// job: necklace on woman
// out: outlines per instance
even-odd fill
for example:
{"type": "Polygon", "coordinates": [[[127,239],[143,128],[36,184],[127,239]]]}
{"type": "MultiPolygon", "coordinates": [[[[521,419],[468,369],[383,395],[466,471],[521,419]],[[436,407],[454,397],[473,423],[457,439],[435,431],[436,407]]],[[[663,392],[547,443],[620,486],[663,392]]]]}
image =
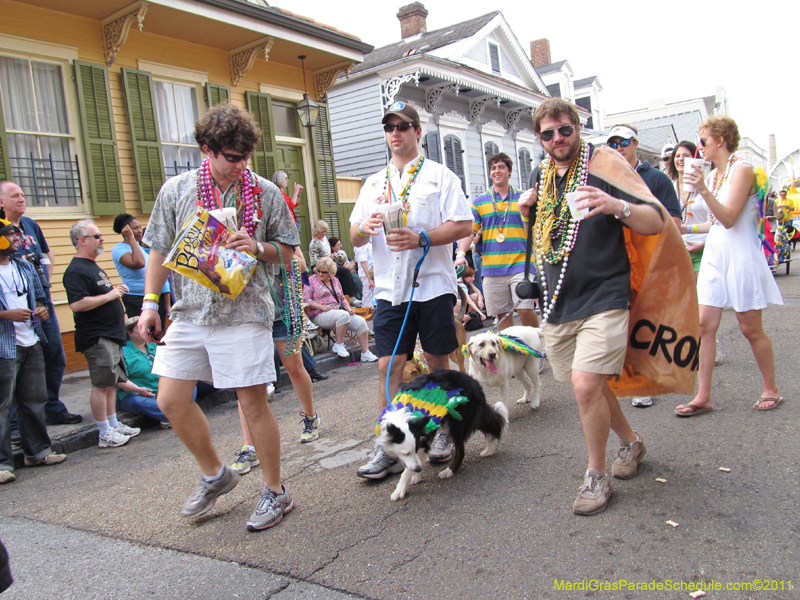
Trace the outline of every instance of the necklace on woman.
{"type": "Polygon", "coordinates": [[[387,166],[386,173],[386,178],[384,194],[377,200],[378,204],[382,204],[398,202],[402,203],[402,208],[404,216],[404,222],[410,206],[408,200],[411,188],[415,183],[425,161],[426,160],[421,154],[418,159],[407,171],[411,176],[403,187],[398,198],[391,183],[391,172],[390,174],[391,165],[387,166]]]}
{"type": "MultiPolygon", "coordinates": [[[[497,222],[498,214],[499,213],[495,196],[495,191],[492,187],[491,194],[493,209],[493,221],[495,228],[499,230],[495,237],[495,241],[499,243],[503,243],[505,239],[504,232],[509,211],[515,191],[512,185],[509,188],[509,195],[506,208],[502,220],[500,227],[497,222]]],[[[504,201],[501,197],[500,202],[504,201]]]]}
{"type": "MultiPolygon", "coordinates": [[[[739,160],[738,156],[732,155],[728,161],[726,170],[720,179],[719,168],[716,169],[713,183],[711,191],[712,195],[717,198],[722,186],[727,179],[731,171],[733,164],[739,160]]],[[[717,218],[709,208],[709,221],[713,224],[717,223],[717,218]]]]}
{"type": "Polygon", "coordinates": [[[567,179],[564,191],[559,194],[556,177],[558,169],[550,156],[544,162],[544,173],[539,187],[536,220],[534,226],[534,246],[543,298],[542,317],[542,328],[546,324],[559,296],[567,268],[570,253],[576,242],[580,222],[573,218],[566,200],[566,194],[575,191],[577,187],[587,184],[589,171],[588,164],[590,155],[589,146],[582,140],[580,149],[573,159],[566,174],[567,179]],[[562,263],[559,279],[550,299],[544,262],[551,264],[562,263]]]}
{"type": "MultiPolygon", "coordinates": [[[[256,211],[256,196],[262,192],[261,188],[254,185],[255,179],[249,169],[245,169],[240,180],[234,183],[234,196],[233,205],[236,209],[237,222],[240,227],[244,227],[250,237],[254,237],[256,225],[261,219],[262,211],[259,207],[256,211]]],[[[214,182],[211,172],[210,161],[207,157],[198,169],[196,181],[197,195],[196,205],[201,206],[207,211],[223,208],[218,188],[214,187],[214,182]]]]}

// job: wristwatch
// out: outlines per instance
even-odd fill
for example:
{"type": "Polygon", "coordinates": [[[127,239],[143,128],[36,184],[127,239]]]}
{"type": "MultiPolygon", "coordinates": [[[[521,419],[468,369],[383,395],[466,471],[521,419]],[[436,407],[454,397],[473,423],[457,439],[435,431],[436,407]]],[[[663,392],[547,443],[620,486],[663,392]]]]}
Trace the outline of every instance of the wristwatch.
{"type": "Polygon", "coordinates": [[[616,216],[614,217],[618,219],[621,220],[627,219],[631,215],[631,211],[630,206],[628,202],[623,200],[623,206],[622,211],[620,216],[616,216]]]}
{"type": "Polygon", "coordinates": [[[428,238],[423,232],[419,232],[419,247],[423,248],[423,249],[427,248],[428,244],[428,238]]]}

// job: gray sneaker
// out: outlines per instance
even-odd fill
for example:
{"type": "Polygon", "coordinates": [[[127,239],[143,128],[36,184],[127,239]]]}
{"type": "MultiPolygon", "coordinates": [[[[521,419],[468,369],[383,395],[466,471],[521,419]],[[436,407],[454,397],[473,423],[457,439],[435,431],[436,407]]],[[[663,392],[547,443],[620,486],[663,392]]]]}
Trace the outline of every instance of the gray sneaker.
{"type": "Polygon", "coordinates": [[[370,479],[381,479],[390,474],[394,474],[402,472],[404,468],[403,464],[387,455],[382,449],[378,448],[373,452],[369,462],[358,469],[357,476],[370,479]]]}
{"type": "Polygon", "coordinates": [[[292,511],[294,504],[292,499],[286,488],[282,485],[282,492],[280,495],[276,494],[264,485],[261,491],[261,496],[252,514],[249,518],[247,524],[248,531],[254,531],[266,529],[277,525],[282,519],[284,515],[292,511]]]}
{"type": "Polygon", "coordinates": [[[447,433],[440,429],[439,429],[432,443],[431,450],[428,457],[428,461],[432,464],[442,463],[450,460],[452,455],[453,445],[447,433]]]}
{"type": "Polygon", "coordinates": [[[216,502],[217,497],[231,491],[240,482],[240,477],[238,473],[226,465],[223,465],[224,471],[222,476],[218,479],[211,482],[207,482],[201,478],[198,482],[194,491],[190,497],[184,503],[181,512],[182,517],[192,518],[202,516],[211,510],[216,502]]]}
{"type": "Polygon", "coordinates": [[[616,478],[625,480],[631,478],[636,475],[638,469],[639,463],[646,453],[646,447],[638,434],[639,440],[630,444],[626,441],[621,439],[617,458],[612,465],[612,475],[616,478]]]}
{"type": "Polygon", "coordinates": [[[612,493],[609,476],[593,469],[584,478],[584,482],[574,503],[573,508],[574,514],[586,516],[593,515],[604,510],[612,493]]]}

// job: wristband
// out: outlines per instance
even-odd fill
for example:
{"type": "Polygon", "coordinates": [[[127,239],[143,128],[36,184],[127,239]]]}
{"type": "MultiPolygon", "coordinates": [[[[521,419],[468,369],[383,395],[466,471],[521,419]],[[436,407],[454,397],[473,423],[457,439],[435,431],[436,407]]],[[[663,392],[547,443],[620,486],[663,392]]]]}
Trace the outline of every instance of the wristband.
{"type": "Polygon", "coordinates": [[[148,301],[142,303],[142,310],[151,310],[158,311],[158,304],[155,302],[148,301]]]}
{"type": "Polygon", "coordinates": [[[148,294],[144,295],[143,300],[146,301],[152,301],[157,303],[161,297],[157,294],[150,293],[152,294],[148,294]]]}
{"type": "Polygon", "coordinates": [[[261,242],[257,242],[257,251],[256,258],[259,256],[263,255],[265,250],[263,245],[261,242]]]}
{"type": "Polygon", "coordinates": [[[358,235],[362,237],[370,237],[370,234],[363,232],[359,224],[358,231],[358,235]]]}
{"type": "Polygon", "coordinates": [[[692,225],[692,233],[697,234],[698,232],[698,227],[695,223],[695,225],[692,225]]]}
{"type": "Polygon", "coordinates": [[[524,216],[521,214],[520,213],[520,217],[523,223],[525,223],[529,222],[529,218],[524,216]]]}
{"type": "Polygon", "coordinates": [[[465,252],[463,251],[458,251],[456,255],[457,257],[461,257],[465,256],[465,252]]]}

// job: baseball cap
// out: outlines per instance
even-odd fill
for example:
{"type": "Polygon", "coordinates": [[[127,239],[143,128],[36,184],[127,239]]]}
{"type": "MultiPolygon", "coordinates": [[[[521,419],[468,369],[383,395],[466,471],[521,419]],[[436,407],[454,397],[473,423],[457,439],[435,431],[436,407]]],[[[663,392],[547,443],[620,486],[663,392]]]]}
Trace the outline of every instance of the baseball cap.
{"type": "Polygon", "coordinates": [[[126,319],[125,323],[125,327],[126,331],[130,330],[131,329],[135,326],[136,326],[139,320],[139,316],[135,316],[127,319],[126,319]]]}
{"type": "Polygon", "coordinates": [[[16,226],[15,226],[9,221],[5,219],[0,219],[0,236],[7,236],[15,234],[18,230],[16,226]]]}
{"type": "Polygon", "coordinates": [[[661,151],[661,155],[662,159],[665,159],[674,153],[674,145],[672,144],[668,144],[663,147],[661,151]]]}
{"type": "Polygon", "coordinates": [[[623,125],[619,125],[612,128],[608,135],[609,140],[615,137],[623,139],[638,139],[637,134],[629,127],[623,125]]]}
{"type": "Polygon", "coordinates": [[[403,121],[408,123],[419,122],[419,116],[416,110],[411,106],[401,101],[397,101],[388,108],[382,120],[384,125],[389,116],[395,115],[402,119],[403,121]]]}

